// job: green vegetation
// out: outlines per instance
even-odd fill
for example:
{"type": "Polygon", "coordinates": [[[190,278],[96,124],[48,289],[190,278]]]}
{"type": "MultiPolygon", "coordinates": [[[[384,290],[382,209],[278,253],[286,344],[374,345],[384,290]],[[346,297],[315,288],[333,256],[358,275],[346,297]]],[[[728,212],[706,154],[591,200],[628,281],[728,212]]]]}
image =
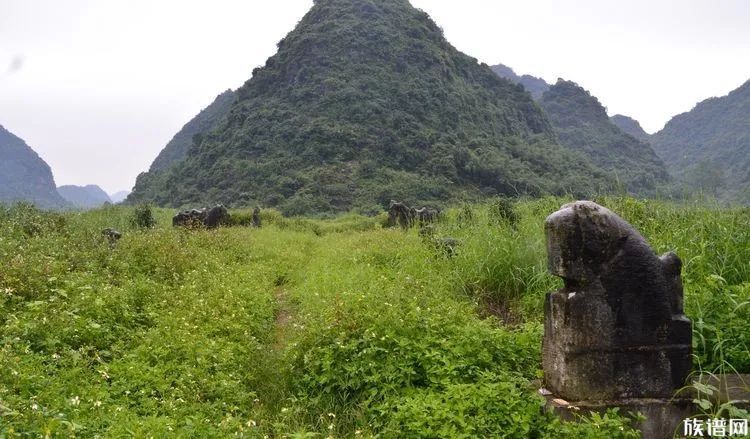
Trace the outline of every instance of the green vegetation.
{"type": "Polygon", "coordinates": [[[130,223],[133,227],[142,229],[146,229],[151,228],[156,226],[156,219],[154,218],[151,206],[147,204],[141,204],[134,208],[133,214],[130,219],[130,223]]]}
{"type": "Polygon", "coordinates": [[[540,104],[551,120],[561,144],[576,151],[580,151],[594,163],[615,175],[619,183],[631,193],[653,195],[658,187],[669,181],[670,177],[663,162],[656,154],[650,145],[624,133],[610,121],[605,109],[598,100],[577,84],[561,79],[542,95],[540,104]]]}
{"type": "Polygon", "coordinates": [[[47,163],[21,139],[8,131],[0,124],[0,203],[10,203],[24,200],[33,202],[44,208],[60,208],[68,206],[67,202],[58,194],[51,170],[47,163]]]}
{"type": "Polygon", "coordinates": [[[170,141],[159,154],[150,167],[150,172],[158,173],[170,168],[170,167],[184,158],[193,142],[195,135],[199,141],[201,136],[215,128],[220,121],[228,114],[236,97],[232,90],[227,90],[217,96],[213,102],[185,125],[170,141]]]}
{"type": "Polygon", "coordinates": [[[750,80],[726,96],[718,98],[711,98],[699,103],[692,111],[675,116],[659,133],[651,137],[655,149],[669,167],[670,171],[682,185],[684,193],[689,194],[699,193],[725,201],[750,203],[750,156],[747,151],[750,146],[750,80]]]}
{"type": "Polygon", "coordinates": [[[619,128],[623,132],[632,136],[644,143],[651,143],[650,135],[643,129],[638,121],[630,117],[618,114],[610,117],[610,121],[619,128]]]}
{"type": "Polygon", "coordinates": [[[522,85],[531,95],[537,102],[542,96],[551,86],[541,78],[525,74],[520,76],[516,74],[513,69],[503,64],[499,64],[491,67],[493,71],[499,76],[510,80],[515,83],[522,85]]]}
{"type": "Polygon", "coordinates": [[[229,112],[210,132],[196,137],[185,158],[166,171],[141,174],[129,202],[148,201],[161,206],[182,206],[220,202],[232,206],[260,205],[277,208],[287,215],[320,214],[354,211],[369,213],[380,211],[392,199],[407,200],[414,204],[441,205],[450,200],[476,200],[493,194],[586,194],[612,187],[613,180],[586,158],[557,145],[546,117],[524,89],[496,76],[490,68],[459,52],[446,41],[440,28],[423,12],[412,7],[407,0],[319,0],[291,33],[278,43],[278,52],[239,89],[229,112]]]}
{"type": "MultiPolygon", "coordinates": [[[[542,220],[566,200],[547,198],[514,203],[506,199],[450,210],[434,230],[434,237],[454,237],[459,243],[452,256],[416,232],[381,228],[385,218],[349,215],[327,220],[282,217],[276,210],[262,211],[263,229],[237,226],[208,231],[171,228],[171,210],[152,209],[155,228],[139,228],[133,208],[112,206],[88,212],[44,213],[25,205],[0,210],[0,371],[0,437],[265,437],[520,437],[637,438],[627,419],[615,413],[585,418],[581,424],[565,424],[540,412],[541,399],[536,392],[540,370],[543,295],[561,284],[547,273],[542,220]],[[124,233],[114,247],[99,232],[109,226],[124,233]]],[[[687,314],[695,322],[695,362],[705,371],[729,365],[741,372],[750,372],[750,305],[750,213],[746,210],[729,210],[620,198],[599,199],[642,231],[659,253],[674,249],[683,258],[687,314]]],[[[251,211],[232,211],[238,225],[251,211]]]]}

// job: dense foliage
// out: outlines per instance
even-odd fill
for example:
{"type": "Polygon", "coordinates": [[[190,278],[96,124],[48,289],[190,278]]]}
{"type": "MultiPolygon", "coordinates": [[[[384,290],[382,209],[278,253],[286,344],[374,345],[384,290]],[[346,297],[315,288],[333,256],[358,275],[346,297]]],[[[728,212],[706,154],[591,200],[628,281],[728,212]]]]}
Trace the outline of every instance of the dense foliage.
{"type": "Polygon", "coordinates": [[[537,102],[544,93],[548,90],[550,86],[544,79],[526,74],[520,76],[511,68],[503,64],[498,64],[491,67],[493,71],[499,76],[510,80],[515,83],[522,85],[532,96],[537,102]]]}
{"type": "MultiPolygon", "coordinates": [[[[169,210],[153,210],[156,228],[139,228],[134,208],[108,207],[83,213],[47,214],[24,205],[0,210],[0,373],[0,437],[304,437],[457,437],[635,438],[628,419],[615,413],[585,417],[580,424],[567,424],[541,413],[536,380],[539,376],[543,295],[561,284],[547,273],[542,220],[566,200],[549,198],[515,203],[505,200],[451,210],[434,229],[434,238],[453,236],[459,243],[452,257],[427,236],[380,227],[387,218],[349,215],[330,220],[289,219],[272,210],[262,211],[263,229],[236,226],[212,231],[172,229],[169,210]],[[124,232],[114,247],[99,232],[109,226],[124,232]]],[[[686,312],[694,322],[696,369],[711,371],[726,364],[750,373],[750,341],[750,214],[745,210],[724,210],[622,198],[598,199],[640,229],[659,253],[674,250],[683,258],[686,312]]],[[[251,211],[233,211],[236,224],[242,224],[251,211]]]]}
{"type": "Polygon", "coordinates": [[[0,125],[0,203],[22,200],[31,201],[42,207],[51,208],[59,208],[67,205],[66,201],[58,194],[51,170],[47,163],[21,139],[10,132],[0,125]]]}
{"type": "Polygon", "coordinates": [[[540,103],[553,124],[559,140],[564,146],[583,153],[597,165],[615,174],[618,181],[623,187],[632,193],[645,194],[652,194],[660,184],[668,182],[670,178],[663,162],[656,154],[650,145],[624,133],[610,121],[605,109],[599,101],[583,88],[572,82],[561,79],[542,95],[540,103]]]}
{"type": "Polygon", "coordinates": [[[214,202],[237,205],[261,205],[277,207],[287,214],[340,212],[354,209],[364,212],[378,211],[392,199],[403,199],[415,204],[440,204],[446,200],[469,199],[495,194],[589,193],[609,186],[612,180],[583,156],[569,152],[555,143],[547,118],[522,88],[496,76],[489,67],[457,51],[446,41],[440,28],[423,12],[413,8],[406,0],[319,0],[289,35],[279,42],[278,50],[237,93],[230,112],[211,133],[197,137],[186,158],[167,172],[142,174],[129,200],[175,206],[214,202]]]}
{"type": "Polygon", "coordinates": [[[236,97],[232,90],[227,90],[217,96],[214,101],[186,124],[170,141],[159,154],[150,167],[150,172],[158,173],[167,169],[184,158],[193,142],[195,136],[201,136],[210,131],[227,115],[236,97]]]}
{"type": "Polygon", "coordinates": [[[611,122],[619,128],[625,133],[628,134],[645,143],[650,143],[650,136],[642,127],[638,121],[630,117],[618,114],[610,118],[611,122]]]}
{"type": "Polygon", "coordinates": [[[701,192],[724,200],[750,203],[750,80],[726,96],[718,98],[711,98],[700,103],[691,111],[674,117],[662,131],[651,137],[654,147],[667,164],[670,170],[689,193],[701,192]]]}

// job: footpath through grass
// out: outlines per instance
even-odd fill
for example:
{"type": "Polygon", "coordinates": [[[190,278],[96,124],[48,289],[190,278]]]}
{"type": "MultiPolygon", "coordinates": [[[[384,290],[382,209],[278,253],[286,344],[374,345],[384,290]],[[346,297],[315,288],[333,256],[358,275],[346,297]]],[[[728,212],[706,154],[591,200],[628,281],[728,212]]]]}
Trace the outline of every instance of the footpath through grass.
{"type": "MultiPolygon", "coordinates": [[[[382,218],[348,216],[332,220],[284,219],[272,211],[263,211],[263,229],[238,226],[212,231],[188,231],[169,227],[169,211],[157,210],[157,228],[142,230],[130,224],[130,208],[112,207],[86,213],[50,214],[21,206],[0,210],[0,433],[0,437],[409,437],[636,437],[627,420],[615,414],[590,418],[579,424],[564,424],[541,413],[535,380],[539,379],[543,296],[560,284],[546,273],[542,221],[565,200],[547,199],[511,204],[501,202],[455,209],[427,236],[380,227],[382,218]],[[99,234],[107,226],[125,232],[113,248],[99,234]]],[[[734,369],[750,373],[750,213],[744,209],[724,210],[618,198],[599,200],[639,228],[658,252],[676,250],[685,263],[686,307],[695,324],[696,365],[705,370],[734,369]]],[[[246,212],[235,212],[240,225],[246,212]]]]}

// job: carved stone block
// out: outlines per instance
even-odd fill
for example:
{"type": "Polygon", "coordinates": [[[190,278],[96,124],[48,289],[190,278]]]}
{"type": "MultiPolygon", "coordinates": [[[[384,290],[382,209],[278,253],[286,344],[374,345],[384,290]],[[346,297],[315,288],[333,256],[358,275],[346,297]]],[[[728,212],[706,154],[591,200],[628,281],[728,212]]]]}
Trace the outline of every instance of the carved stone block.
{"type": "Polygon", "coordinates": [[[546,388],[555,394],[571,401],[670,397],[676,388],[682,386],[692,366],[691,347],[691,323],[683,313],[683,292],[681,280],[681,260],[672,252],[658,258],[645,240],[633,227],[611,211],[592,202],[581,201],[567,205],[548,217],[545,224],[549,271],[564,280],[564,288],[546,296],[543,348],[543,365],[546,388]]]}

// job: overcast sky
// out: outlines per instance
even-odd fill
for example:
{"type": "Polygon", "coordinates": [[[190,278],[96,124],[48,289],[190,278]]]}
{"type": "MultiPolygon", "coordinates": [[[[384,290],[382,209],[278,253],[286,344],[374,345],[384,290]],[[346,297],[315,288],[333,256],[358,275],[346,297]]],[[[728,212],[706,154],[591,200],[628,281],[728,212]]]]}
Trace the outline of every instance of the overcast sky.
{"type": "MultiPolygon", "coordinates": [[[[276,44],[312,6],[312,0],[0,0],[0,124],[27,141],[51,166],[58,184],[98,184],[109,192],[132,188],[136,176],[147,168],[170,138],[221,91],[239,86],[276,51],[276,44]]],[[[515,69],[553,82],[559,77],[576,81],[600,99],[611,114],[620,113],[637,118],[648,132],[658,131],[673,115],[687,111],[704,98],[724,95],[750,79],[750,0],[411,0],[414,5],[428,12],[458,49],[491,65],[501,62],[515,69]]]]}

